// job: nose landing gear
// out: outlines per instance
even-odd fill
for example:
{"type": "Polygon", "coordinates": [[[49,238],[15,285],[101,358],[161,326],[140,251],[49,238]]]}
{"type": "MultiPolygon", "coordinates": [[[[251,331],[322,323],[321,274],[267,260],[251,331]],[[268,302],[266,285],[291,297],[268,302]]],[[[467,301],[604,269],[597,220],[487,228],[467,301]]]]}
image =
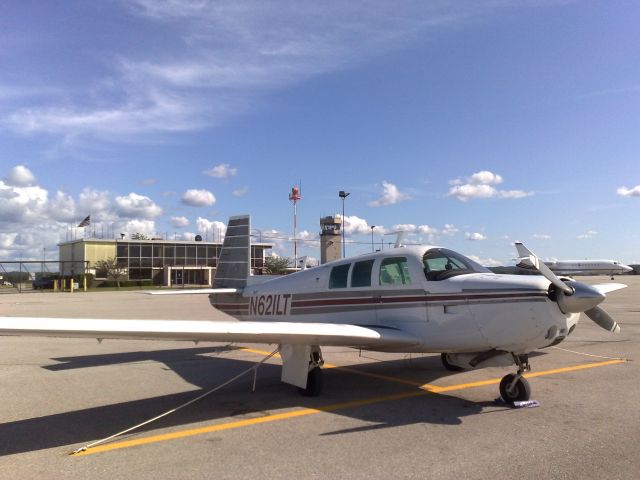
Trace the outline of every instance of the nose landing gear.
{"type": "Polygon", "coordinates": [[[528,381],[523,377],[524,373],[531,370],[528,358],[528,355],[520,355],[512,354],[515,362],[518,366],[518,370],[516,374],[509,374],[502,378],[499,388],[500,394],[502,398],[506,403],[511,404],[516,401],[525,401],[530,399],[531,392],[531,388],[528,381]]]}

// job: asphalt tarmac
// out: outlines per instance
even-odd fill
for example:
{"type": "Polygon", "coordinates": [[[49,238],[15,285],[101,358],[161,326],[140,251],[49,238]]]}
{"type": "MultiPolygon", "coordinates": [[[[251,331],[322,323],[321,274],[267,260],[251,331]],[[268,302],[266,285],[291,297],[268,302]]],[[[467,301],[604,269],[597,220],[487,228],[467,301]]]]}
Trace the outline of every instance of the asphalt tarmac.
{"type": "MultiPolygon", "coordinates": [[[[247,369],[266,355],[270,346],[176,342],[0,337],[0,478],[184,479],[279,478],[582,479],[636,479],[640,470],[640,370],[640,276],[617,277],[630,288],[609,294],[603,306],[621,324],[621,334],[609,334],[583,316],[575,332],[560,345],[532,354],[532,398],[541,402],[538,408],[512,409],[496,402],[499,379],[513,368],[493,368],[453,374],[443,369],[438,355],[379,354],[342,348],[323,348],[326,368],[324,394],[316,398],[301,397],[293,387],[280,383],[280,359],[271,359],[258,370],[255,393],[251,391],[253,376],[247,375],[207,397],[137,431],[71,457],[68,452],[146,420],[190,400],[247,369]]],[[[206,296],[148,296],[137,292],[69,293],[0,294],[0,315],[104,318],[229,319],[210,307],[206,296]]],[[[610,283],[607,277],[577,278],[588,283],[610,283]]]]}

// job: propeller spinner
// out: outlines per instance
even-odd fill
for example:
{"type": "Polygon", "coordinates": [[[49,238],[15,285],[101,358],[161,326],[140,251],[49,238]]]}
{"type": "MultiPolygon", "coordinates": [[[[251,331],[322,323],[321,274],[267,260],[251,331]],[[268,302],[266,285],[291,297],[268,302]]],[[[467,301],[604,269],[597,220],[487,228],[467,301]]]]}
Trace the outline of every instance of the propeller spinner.
{"type": "Polygon", "coordinates": [[[564,281],[559,278],[532,252],[521,243],[517,242],[528,255],[528,259],[537,270],[555,286],[555,299],[560,309],[565,313],[583,313],[598,325],[611,333],[620,333],[620,327],[606,311],[598,306],[605,298],[605,293],[627,287],[623,284],[589,285],[581,282],[571,281],[564,281]]]}

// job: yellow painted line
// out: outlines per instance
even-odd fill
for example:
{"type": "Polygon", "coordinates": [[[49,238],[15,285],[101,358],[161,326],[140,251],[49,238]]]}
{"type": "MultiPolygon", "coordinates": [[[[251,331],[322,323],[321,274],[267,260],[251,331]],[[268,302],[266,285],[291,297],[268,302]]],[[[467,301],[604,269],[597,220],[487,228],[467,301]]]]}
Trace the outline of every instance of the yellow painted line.
{"type": "Polygon", "coordinates": [[[351,408],[377,403],[411,398],[427,394],[429,392],[422,390],[418,390],[391,395],[358,400],[314,408],[307,408],[271,415],[264,417],[242,420],[164,434],[156,435],[97,446],[78,453],[73,456],[81,456],[125,448],[181,438],[208,433],[227,430],[276,421],[351,408]]]}
{"type": "MultiPolygon", "coordinates": [[[[524,374],[525,378],[533,378],[537,377],[582,370],[606,366],[616,364],[625,363],[626,360],[619,359],[617,360],[611,360],[602,362],[598,362],[547,370],[524,374]]],[[[434,386],[427,384],[420,387],[433,393],[439,393],[491,385],[500,383],[501,378],[497,378],[493,379],[448,386],[434,386]]]]}
{"type": "MultiPolygon", "coordinates": [[[[428,384],[422,385],[420,389],[386,396],[381,396],[341,403],[320,407],[314,409],[310,408],[300,409],[257,418],[235,421],[198,428],[139,438],[97,446],[76,454],[73,456],[80,456],[171,440],[220,431],[233,429],[327,412],[335,411],[372,404],[411,398],[432,393],[440,393],[495,384],[499,383],[501,378],[448,386],[437,386],[428,384]]],[[[592,363],[542,371],[525,375],[530,378],[606,366],[616,364],[625,363],[625,360],[611,360],[609,361],[592,363]]]]}

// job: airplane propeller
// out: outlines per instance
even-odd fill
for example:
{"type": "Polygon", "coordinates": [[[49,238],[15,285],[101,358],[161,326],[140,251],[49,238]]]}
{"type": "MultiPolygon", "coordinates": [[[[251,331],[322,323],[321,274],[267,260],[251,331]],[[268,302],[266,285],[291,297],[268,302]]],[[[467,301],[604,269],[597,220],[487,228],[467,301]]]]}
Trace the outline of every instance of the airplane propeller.
{"type": "Polygon", "coordinates": [[[626,285],[618,284],[589,285],[581,282],[571,281],[563,281],[558,277],[532,252],[520,243],[521,247],[528,253],[528,259],[535,268],[556,287],[555,299],[560,309],[565,313],[583,313],[601,328],[613,333],[620,333],[620,328],[616,321],[602,308],[598,306],[605,298],[605,293],[627,287],[626,285]]]}

